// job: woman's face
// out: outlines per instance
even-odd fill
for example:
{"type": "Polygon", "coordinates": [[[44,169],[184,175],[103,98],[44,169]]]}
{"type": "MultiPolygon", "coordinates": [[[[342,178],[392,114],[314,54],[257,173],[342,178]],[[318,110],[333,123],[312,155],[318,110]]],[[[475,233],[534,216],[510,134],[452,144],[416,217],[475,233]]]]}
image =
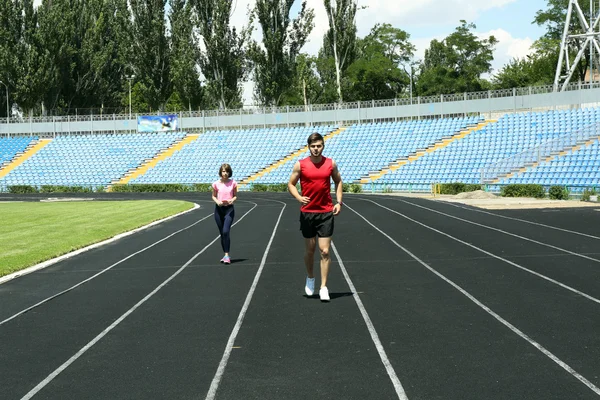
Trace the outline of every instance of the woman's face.
{"type": "Polygon", "coordinates": [[[221,169],[220,173],[222,178],[224,179],[228,179],[229,178],[229,174],[225,169],[221,169]]]}

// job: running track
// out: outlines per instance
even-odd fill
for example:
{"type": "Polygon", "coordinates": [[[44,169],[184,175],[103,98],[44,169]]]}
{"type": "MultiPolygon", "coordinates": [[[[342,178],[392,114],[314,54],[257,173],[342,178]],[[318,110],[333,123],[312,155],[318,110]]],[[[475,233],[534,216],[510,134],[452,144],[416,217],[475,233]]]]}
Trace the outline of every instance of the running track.
{"type": "Polygon", "coordinates": [[[222,255],[208,195],[195,194],[138,196],[134,198],[174,197],[196,202],[201,208],[141,232],[0,285],[0,399],[394,399],[599,399],[600,395],[600,211],[593,209],[487,211],[421,199],[385,196],[345,195],[343,212],[336,220],[329,287],[333,301],[326,303],[304,296],[303,244],[298,225],[299,204],[287,194],[240,194],[232,236],[232,265],[224,266],[217,262],[222,255]]]}

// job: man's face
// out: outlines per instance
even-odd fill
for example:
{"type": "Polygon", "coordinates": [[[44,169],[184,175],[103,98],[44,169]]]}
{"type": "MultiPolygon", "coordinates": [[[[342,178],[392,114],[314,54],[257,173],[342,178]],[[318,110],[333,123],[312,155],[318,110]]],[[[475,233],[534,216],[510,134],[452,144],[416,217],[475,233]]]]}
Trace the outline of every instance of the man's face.
{"type": "Polygon", "coordinates": [[[323,141],[316,141],[309,145],[310,153],[311,151],[311,156],[315,157],[319,157],[324,149],[324,145],[323,141]]]}

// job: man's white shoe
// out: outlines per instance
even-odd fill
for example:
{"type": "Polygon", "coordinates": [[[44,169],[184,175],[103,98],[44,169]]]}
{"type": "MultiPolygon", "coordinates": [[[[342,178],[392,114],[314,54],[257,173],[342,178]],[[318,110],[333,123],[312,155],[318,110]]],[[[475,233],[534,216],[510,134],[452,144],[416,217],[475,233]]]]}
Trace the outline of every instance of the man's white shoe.
{"type": "Polygon", "coordinates": [[[314,293],[315,282],[315,278],[314,277],[312,278],[307,277],[306,280],[305,288],[305,292],[308,296],[312,296],[314,293]]]}
{"type": "Polygon", "coordinates": [[[322,301],[330,301],[330,298],[329,293],[327,287],[322,287],[319,293],[321,302],[322,301]]]}

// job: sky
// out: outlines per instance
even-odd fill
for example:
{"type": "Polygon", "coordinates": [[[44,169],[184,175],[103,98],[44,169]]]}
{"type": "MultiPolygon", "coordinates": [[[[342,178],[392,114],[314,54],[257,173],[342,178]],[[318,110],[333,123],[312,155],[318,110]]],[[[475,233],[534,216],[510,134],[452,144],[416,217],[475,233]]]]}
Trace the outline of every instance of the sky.
{"type": "MultiPolygon", "coordinates": [[[[360,37],[366,36],[376,23],[388,23],[409,33],[411,42],[417,47],[416,59],[421,59],[431,40],[436,39],[441,40],[453,32],[463,19],[476,25],[475,33],[481,37],[488,37],[493,34],[499,42],[495,49],[492,74],[500,69],[513,58],[526,56],[530,51],[530,45],[545,33],[545,29],[532,23],[538,10],[547,9],[547,0],[370,0],[358,0],[358,5],[367,7],[357,12],[357,30],[360,37]]],[[[307,0],[307,5],[315,10],[315,27],[302,51],[315,56],[322,44],[322,38],[328,26],[323,0],[307,0]]],[[[231,22],[241,28],[247,21],[247,10],[254,5],[255,0],[237,0],[231,22]]],[[[253,83],[249,82],[244,85],[244,104],[251,104],[253,83]]],[[[255,39],[260,40],[260,31],[254,30],[255,39]]],[[[299,8],[296,4],[292,10],[294,18],[299,8]]]]}

